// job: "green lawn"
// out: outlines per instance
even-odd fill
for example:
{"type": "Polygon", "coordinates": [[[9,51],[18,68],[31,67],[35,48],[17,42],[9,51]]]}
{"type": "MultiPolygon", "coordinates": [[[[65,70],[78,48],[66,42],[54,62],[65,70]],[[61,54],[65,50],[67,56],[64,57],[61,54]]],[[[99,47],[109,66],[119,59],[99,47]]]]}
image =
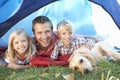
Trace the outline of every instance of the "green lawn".
{"type": "Polygon", "coordinates": [[[42,68],[44,67],[34,68],[36,67],[27,69],[21,70],[17,70],[9,69],[4,67],[0,67],[0,80],[67,80],[62,76],[71,75],[74,77],[74,80],[120,80],[120,61],[115,62],[101,61],[100,61],[98,65],[100,68],[100,69],[96,71],[96,70],[88,74],[84,74],[84,75],[77,71],[69,69],[68,67],[54,66],[48,67],[42,68]],[[114,76],[114,79],[109,79],[112,78],[113,78],[114,76]]]}

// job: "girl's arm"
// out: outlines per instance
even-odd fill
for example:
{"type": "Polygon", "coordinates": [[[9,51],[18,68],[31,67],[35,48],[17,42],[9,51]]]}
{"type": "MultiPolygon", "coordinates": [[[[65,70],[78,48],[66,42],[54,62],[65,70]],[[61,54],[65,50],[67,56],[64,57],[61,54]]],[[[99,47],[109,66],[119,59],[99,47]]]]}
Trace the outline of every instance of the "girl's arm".
{"type": "Polygon", "coordinates": [[[31,67],[31,65],[30,64],[24,65],[20,65],[13,63],[8,63],[8,66],[6,67],[13,69],[23,69],[31,67]]]}

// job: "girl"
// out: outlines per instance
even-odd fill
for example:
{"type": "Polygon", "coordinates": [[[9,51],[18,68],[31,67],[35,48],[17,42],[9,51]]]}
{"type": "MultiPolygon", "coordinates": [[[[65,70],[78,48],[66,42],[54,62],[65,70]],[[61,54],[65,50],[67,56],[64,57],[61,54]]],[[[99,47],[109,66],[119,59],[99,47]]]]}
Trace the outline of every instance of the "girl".
{"type": "Polygon", "coordinates": [[[17,69],[21,69],[30,67],[30,66],[29,62],[31,57],[36,53],[36,49],[34,45],[33,46],[32,41],[31,39],[26,32],[22,29],[18,29],[14,31],[13,31],[10,36],[9,39],[8,48],[6,52],[5,60],[8,64],[8,68],[17,69]]]}

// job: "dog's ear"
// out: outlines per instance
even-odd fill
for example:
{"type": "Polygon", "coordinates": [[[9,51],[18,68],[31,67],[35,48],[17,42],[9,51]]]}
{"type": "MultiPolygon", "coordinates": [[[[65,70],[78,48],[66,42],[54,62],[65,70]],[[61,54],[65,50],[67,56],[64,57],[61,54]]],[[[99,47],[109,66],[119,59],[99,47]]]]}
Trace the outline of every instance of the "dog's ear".
{"type": "Polygon", "coordinates": [[[91,55],[86,55],[86,58],[93,64],[91,65],[96,65],[96,61],[94,57],[91,55]]]}
{"type": "Polygon", "coordinates": [[[74,55],[73,53],[68,60],[69,63],[74,55]]]}
{"type": "Polygon", "coordinates": [[[77,49],[76,51],[74,51],[68,60],[68,62],[70,62],[74,55],[78,53],[77,49]]]}
{"type": "Polygon", "coordinates": [[[83,56],[88,59],[91,63],[93,65],[97,64],[96,63],[96,62],[95,58],[91,55],[93,53],[86,54],[88,53],[84,54],[80,54],[83,56]]]}

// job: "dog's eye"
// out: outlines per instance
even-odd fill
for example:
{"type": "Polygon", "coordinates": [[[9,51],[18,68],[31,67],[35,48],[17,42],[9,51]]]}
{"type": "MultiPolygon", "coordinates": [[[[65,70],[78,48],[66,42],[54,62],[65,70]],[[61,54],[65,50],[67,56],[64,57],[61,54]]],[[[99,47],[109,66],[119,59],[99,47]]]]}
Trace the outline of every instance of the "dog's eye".
{"type": "Polygon", "coordinates": [[[78,70],[78,67],[74,67],[75,70],[78,70]]]}
{"type": "Polygon", "coordinates": [[[80,59],[80,63],[83,63],[83,59],[80,59]]]}

